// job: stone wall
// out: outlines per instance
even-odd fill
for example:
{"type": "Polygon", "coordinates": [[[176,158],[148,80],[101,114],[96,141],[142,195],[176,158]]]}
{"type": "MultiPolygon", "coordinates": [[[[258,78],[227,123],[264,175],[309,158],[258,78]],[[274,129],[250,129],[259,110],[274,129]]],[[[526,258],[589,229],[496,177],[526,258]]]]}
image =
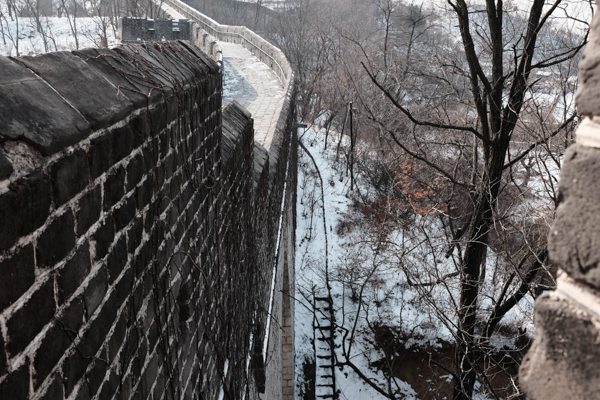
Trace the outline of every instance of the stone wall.
{"type": "Polygon", "coordinates": [[[256,171],[263,171],[264,177],[257,177],[257,195],[268,196],[268,201],[258,200],[255,216],[260,219],[253,224],[260,229],[255,235],[256,241],[253,246],[257,251],[256,264],[273,267],[266,270],[262,282],[267,286],[259,286],[258,293],[265,293],[259,302],[266,305],[263,312],[266,316],[264,331],[256,336],[255,353],[264,363],[264,394],[262,374],[260,380],[261,398],[293,400],[295,383],[294,318],[294,304],[289,293],[294,293],[295,271],[295,206],[297,167],[297,148],[294,73],[284,54],[276,47],[246,27],[221,25],[179,0],[165,0],[164,4],[192,21],[191,40],[209,54],[221,54],[217,51],[219,41],[239,44],[248,49],[275,72],[282,82],[285,98],[275,127],[267,132],[259,132],[271,138],[267,150],[255,144],[256,171]]]}
{"type": "Polygon", "coordinates": [[[0,58],[0,222],[0,369],[0,399],[72,399],[189,398],[224,399],[257,398],[265,389],[269,364],[263,355],[263,340],[272,341],[266,330],[273,271],[281,271],[276,260],[287,257],[293,263],[295,184],[295,124],[292,99],[289,103],[277,144],[269,154],[253,143],[252,118],[235,102],[221,111],[221,74],[216,63],[185,42],[159,42],[100,50],[52,53],[37,57],[0,58]]]}
{"type": "Polygon", "coordinates": [[[600,20],[597,15],[592,23],[590,39],[579,67],[579,88],[576,99],[578,111],[584,118],[577,131],[576,143],[569,148],[565,155],[559,181],[559,203],[554,224],[550,231],[548,248],[550,257],[559,267],[556,290],[540,296],[535,304],[535,340],[521,367],[520,378],[529,400],[599,399],[600,365],[600,246],[600,104],[600,20]]]}
{"type": "Polygon", "coordinates": [[[156,19],[150,19],[135,17],[124,17],[120,25],[122,42],[136,42],[149,41],[176,40],[180,39],[188,41],[191,35],[190,25],[190,21],[186,20],[156,19]]]}

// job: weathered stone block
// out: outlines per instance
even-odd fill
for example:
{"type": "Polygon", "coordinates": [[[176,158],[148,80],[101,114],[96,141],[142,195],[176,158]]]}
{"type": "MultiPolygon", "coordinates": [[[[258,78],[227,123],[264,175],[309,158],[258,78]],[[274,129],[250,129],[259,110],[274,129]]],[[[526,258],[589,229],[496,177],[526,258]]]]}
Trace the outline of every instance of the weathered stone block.
{"type": "Polygon", "coordinates": [[[90,280],[84,292],[85,307],[88,320],[93,314],[104,299],[108,288],[108,276],[105,267],[102,265],[95,276],[90,280]]]}
{"type": "Polygon", "coordinates": [[[132,103],[101,75],[90,67],[80,58],[68,52],[53,52],[31,57],[22,57],[18,60],[24,64],[44,80],[86,118],[94,130],[104,128],[122,119],[132,111],[132,103]],[[88,89],[93,84],[93,90],[88,89]]]}
{"type": "Polygon", "coordinates": [[[116,87],[119,87],[120,92],[126,96],[133,104],[135,109],[145,106],[148,98],[143,94],[137,92],[140,90],[144,93],[149,93],[149,86],[140,81],[133,83],[122,75],[122,72],[134,75],[139,75],[134,65],[133,65],[112,49],[98,48],[100,49],[85,49],[72,52],[76,55],[84,60],[90,67],[98,72],[102,75],[116,87]]]}
{"type": "Polygon", "coordinates": [[[61,326],[73,333],[78,333],[83,323],[84,309],[83,302],[79,297],[72,300],[70,304],[61,313],[57,318],[61,326]]]}
{"type": "Polygon", "coordinates": [[[111,399],[117,392],[119,388],[120,382],[119,375],[115,371],[111,369],[110,371],[109,380],[103,384],[102,388],[98,397],[100,399],[111,399]]]}
{"type": "Polygon", "coordinates": [[[12,140],[25,140],[44,155],[50,155],[78,142],[89,134],[90,128],[89,123],[58,94],[41,79],[35,75],[24,66],[3,56],[0,60],[0,69],[2,73],[0,79],[0,85],[3,95],[0,100],[0,137],[12,140]]]}
{"type": "Polygon", "coordinates": [[[133,133],[133,143],[134,149],[142,145],[151,132],[152,127],[149,124],[149,118],[147,112],[143,112],[138,115],[132,118],[129,124],[132,129],[133,133]]]}
{"type": "Polygon", "coordinates": [[[155,320],[151,325],[149,329],[147,334],[148,344],[149,351],[154,351],[154,349],[158,341],[159,337],[159,331],[155,320]]]}
{"type": "Polygon", "coordinates": [[[89,391],[89,386],[88,382],[84,379],[83,379],[78,389],[77,388],[77,393],[74,399],[75,400],[91,400],[92,398],[89,391]]]}
{"type": "Polygon", "coordinates": [[[89,245],[87,241],[79,247],[71,258],[58,272],[57,278],[58,294],[60,304],[64,303],[79,287],[87,276],[91,268],[89,245]]]}
{"type": "Polygon", "coordinates": [[[136,190],[136,205],[138,210],[142,210],[149,204],[152,197],[152,187],[153,181],[152,183],[153,175],[149,173],[147,177],[144,181],[136,190]]]}
{"type": "Polygon", "coordinates": [[[77,150],[72,154],[60,159],[50,166],[50,176],[53,182],[54,196],[56,206],[62,205],[84,189],[87,185],[89,181],[89,176],[87,154],[82,150],[77,150]]]}
{"type": "Polygon", "coordinates": [[[106,180],[104,186],[104,200],[103,209],[107,211],[118,202],[120,201],[123,196],[125,192],[125,171],[123,167],[119,167],[108,175],[107,174],[106,180]]]}
{"type": "Polygon", "coordinates": [[[52,382],[46,392],[40,400],[52,400],[63,399],[63,390],[62,377],[58,373],[53,375],[52,382]]]}
{"type": "Polygon", "coordinates": [[[159,373],[157,377],[156,382],[153,393],[154,398],[160,398],[164,395],[165,389],[169,390],[168,389],[165,384],[165,379],[164,373],[159,373]]]}
{"type": "Polygon", "coordinates": [[[152,136],[146,144],[142,147],[142,151],[144,155],[144,159],[150,164],[152,169],[156,164],[160,158],[159,149],[159,140],[157,136],[152,136]]]}
{"type": "Polygon", "coordinates": [[[25,362],[21,367],[9,374],[6,378],[0,385],[0,399],[25,399],[29,397],[30,376],[29,369],[29,363],[25,362]]]}
{"type": "Polygon", "coordinates": [[[80,353],[87,357],[94,357],[107,337],[107,335],[114,323],[116,318],[117,309],[116,304],[116,297],[113,292],[109,296],[105,303],[102,307],[100,311],[92,322],[87,331],[84,332],[82,339],[78,347],[80,353]]]}
{"type": "Polygon", "coordinates": [[[108,359],[111,364],[117,355],[118,355],[119,351],[123,344],[124,339],[127,331],[127,316],[124,311],[120,316],[111,336],[108,343],[108,359]]]}
{"type": "Polygon", "coordinates": [[[149,120],[152,127],[154,133],[162,132],[167,126],[167,113],[166,108],[163,104],[159,104],[151,109],[149,114],[150,118],[149,120]]]}
{"type": "Polygon", "coordinates": [[[134,269],[136,276],[140,276],[147,268],[153,257],[153,250],[152,243],[156,243],[151,239],[145,242],[142,246],[140,250],[133,263],[134,269]]]}
{"type": "Polygon", "coordinates": [[[12,246],[18,238],[27,235],[44,224],[48,216],[51,203],[51,184],[49,178],[41,173],[35,173],[30,176],[17,182],[9,187],[9,191],[0,195],[0,221],[3,221],[3,229],[0,229],[0,251],[4,251],[12,246]]]}
{"type": "Polygon", "coordinates": [[[28,290],[34,282],[35,278],[35,266],[33,250],[33,246],[29,244],[20,249],[11,257],[6,259],[0,263],[0,311],[9,306],[28,290]]]}
{"type": "Polygon", "coordinates": [[[99,218],[101,210],[101,187],[97,185],[80,198],[78,203],[77,220],[76,224],[77,226],[77,236],[80,236],[86,233],[87,231],[99,218]]]}
{"type": "Polygon", "coordinates": [[[127,191],[129,191],[135,187],[141,180],[144,175],[146,169],[144,160],[142,154],[138,152],[130,161],[127,167],[127,191]]]}
{"type": "Polygon", "coordinates": [[[55,324],[46,334],[42,341],[40,347],[35,354],[33,363],[35,371],[34,376],[34,386],[37,390],[49,374],[71,345],[75,337],[75,333],[70,333],[65,329],[55,324]]]}
{"type": "Polygon", "coordinates": [[[113,247],[107,260],[107,265],[109,276],[109,281],[111,285],[119,275],[120,275],[128,260],[127,248],[126,241],[126,236],[122,235],[113,247]]]}
{"type": "Polygon", "coordinates": [[[136,249],[140,244],[142,239],[143,229],[143,219],[140,215],[135,221],[132,225],[127,234],[128,236],[128,250],[129,254],[134,254],[136,249]]]}
{"type": "Polygon", "coordinates": [[[106,217],[96,231],[92,236],[92,240],[95,241],[95,260],[102,259],[107,253],[110,247],[113,242],[115,234],[114,222],[112,214],[106,214],[106,217]]]}
{"type": "Polygon", "coordinates": [[[4,375],[6,371],[7,363],[7,359],[5,349],[5,343],[4,338],[2,333],[0,331],[0,376],[4,375]]]}
{"type": "Polygon", "coordinates": [[[600,116],[600,93],[597,88],[600,87],[600,19],[595,16],[590,27],[590,37],[578,68],[578,74],[579,86],[576,96],[577,110],[579,114],[586,116],[600,116]]]}
{"type": "Polygon", "coordinates": [[[559,186],[559,205],[556,212],[556,218],[550,232],[548,247],[551,259],[555,262],[573,278],[585,281],[600,289],[600,237],[597,233],[600,225],[600,205],[598,201],[600,197],[600,150],[576,144],[568,148],[565,156],[559,186]]]}
{"type": "Polygon", "coordinates": [[[174,153],[171,154],[165,158],[164,163],[165,161],[165,179],[170,179],[176,169],[176,165],[175,160],[174,153]]]}
{"type": "Polygon", "coordinates": [[[142,377],[142,383],[144,386],[145,390],[149,393],[151,389],[154,384],[157,377],[159,368],[158,359],[157,355],[154,355],[148,364],[144,373],[142,377]]]}
{"type": "Polygon", "coordinates": [[[124,125],[123,127],[117,128],[110,133],[113,137],[113,152],[114,162],[117,162],[126,157],[132,152],[133,148],[133,132],[129,125],[124,125]]]}
{"type": "Polygon", "coordinates": [[[88,152],[90,176],[92,180],[95,179],[107,171],[113,164],[113,135],[109,134],[106,134],[91,140],[88,152]]]}
{"type": "Polygon", "coordinates": [[[137,329],[130,329],[126,336],[125,341],[119,356],[120,363],[124,366],[128,366],[132,360],[138,349],[139,344],[139,340],[138,336],[137,329]]]}
{"type": "Polygon", "coordinates": [[[168,153],[170,149],[169,131],[167,130],[162,130],[159,134],[158,139],[159,137],[159,142],[161,158],[165,158],[168,153]]]}
{"type": "Polygon", "coordinates": [[[120,231],[126,227],[132,220],[136,214],[136,205],[135,198],[133,195],[128,197],[125,201],[115,208],[114,213],[115,227],[117,231],[120,231]]]}
{"type": "Polygon", "coordinates": [[[37,243],[36,252],[36,256],[37,266],[41,268],[53,266],[60,261],[65,258],[75,245],[74,217],[71,209],[69,209],[54,220],[45,230],[40,236],[37,243]]]}
{"type": "Polygon", "coordinates": [[[102,383],[104,381],[107,369],[107,363],[103,360],[96,360],[93,366],[90,371],[86,375],[86,379],[88,383],[89,394],[92,398],[96,394],[102,383]]]}
{"type": "Polygon", "coordinates": [[[546,294],[537,299],[535,309],[536,338],[532,347],[527,354],[520,369],[520,381],[530,400],[597,399],[598,395],[597,383],[600,379],[600,370],[596,367],[600,356],[600,348],[597,343],[597,339],[600,335],[600,321],[584,310],[564,299],[552,294],[546,294]]]}
{"type": "Polygon", "coordinates": [[[64,379],[64,386],[65,396],[70,396],[76,384],[83,376],[87,367],[91,362],[93,358],[92,356],[84,357],[81,351],[75,350],[68,356],[63,364],[62,368],[64,379]]]}
{"type": "Polygon", "coordinates": [[[53,279],[49,279],[43,283],[31,296],[27,302],[11,316],[6,322],[8,337],[8,341],[6,348],[9,356],[12,357],[21,352],[53,317],[56,307],[54,297],[53,279]]]}

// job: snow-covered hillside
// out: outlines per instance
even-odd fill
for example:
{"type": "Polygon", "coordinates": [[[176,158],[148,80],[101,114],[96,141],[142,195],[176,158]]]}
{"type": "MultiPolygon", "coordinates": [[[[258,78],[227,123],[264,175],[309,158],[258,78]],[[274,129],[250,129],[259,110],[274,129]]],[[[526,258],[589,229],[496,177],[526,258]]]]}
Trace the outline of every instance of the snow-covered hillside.
{"type": "MultiPolygon", "coordinates": [[[[434,216],[416,215],[412,217],[412,227],[379,221],[379,226],[361,210],[362,205],[375,199],[375,193],[364,178],[358,173],[354,190],[350,191],[350,179],[346,170],[344,142],[337,152],[337,137],[329,136],[328,150],[324,150],[324,133],[315,127],[299,133],[303,147],[299,149],[299,168],[297,214],[296,287],[296,351],[297,399],[304,399],[311,387],[311,368],[316,368],[315,394],[329,394],[331,379],[323,379],[322,365],[330,363],[325,350],[329,345],[322,330],[315,327],[327,325],[326,319],[331,319],[318,300],[329,296],[333,302],[336,362],[347,365],[335,371],[335,386],[340,399],[385,399],[374,385],[405,399],[443,399],[451,388],[451,376],[435,363],[452,369],[453,339],[460,282],[454,273],[457,268],[452,259],[442,256],[447,250],[447,238],[434,216]],[[395,377],[382,371],[390,372],[390,359],[395,377]],[[431,284],[438,277],[441,284],[431,284]]],[[[494,335],[492,345],[500,351],[519,353],[514,344],[517,329],[525,329],[531,334],[533,330],[532,320],[533,298],[525,297],[502,321],[505,332],[494,335]]],[[[483,314],[491,312],[492,300],[498,296],[500,275],[496,255],[490,250],[487,257],[490,270],[486,276],[480,308],[483,314]]],[[[488,399],[484,389],[478,384],[480,391],[475,398],[488,399]]]]}
{"type": "MultiPolygon", "coordinates": [[[[43,34],[39,32],[36,22],[33,18],[12,18],[7,17],[1,19],[0,32],[0,55],[9,56],[32,55],[56,51],[68,51],[75,50],[77,46],[73,32],[72,21],[65,17],[44,17],[41,22],[43,34]]],[[[102,46],[105,34],[109,46],[114,45],[120,41],[116,37],[117,32],[104,20],[97,18],[76,18],[76,26],[79,49],[102,46]]]]}

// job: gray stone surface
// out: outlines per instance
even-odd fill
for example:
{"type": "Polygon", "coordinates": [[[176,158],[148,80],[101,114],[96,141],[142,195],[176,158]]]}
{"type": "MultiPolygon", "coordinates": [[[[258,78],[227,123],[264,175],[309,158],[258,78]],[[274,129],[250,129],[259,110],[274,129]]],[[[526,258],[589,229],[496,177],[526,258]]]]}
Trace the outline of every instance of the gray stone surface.
{"type": "Polygon", "coordinates": [[[258,98],[258,93],[255,89],[225,58],[223,61],[223,104],[226,105],[234,100],[243,107],[247,108],[258,98]]]}
{"type": "Polygon", "coordinates": [[[520,381],[530,400],[589,400],[600,399],[598,384],[600,380],[600,370],[597,365],[600,358],[600,349],[598,342],[600,321],[585,310],[564,299],[552,294],[547,294],[537,299],[534,321],[536,328],[535,332],[536,338],[532,347],[526,356],[520,370],[520,381]]]}
{"type": "Polygon", "coordinates": [[[132,110],[132,104],[124,95],[118,92],[117,88],[108,81],[100,74],[91,68],[80,58],[68,52],[56,52],[33,57],[22,57],[17,60],[25,65],[45,81],[85,117],[94,130],[106,127],[120,120],[132,110]],[[93,90],[89,87],[93,81],[93,90]]]}
{"type": "Polygon", "coordinates": [[[550,258],[575,279],[584,281],[600,289],[600,237],[599,233],[600,221],[600,150],[576,144],[568,149],[565,155],[559,183],[559,205],[556,212],[556,219],[550,232],[548,246],[550,258]]]}
{"type": "Polygon", "coordinates": [[[7,140],[25,140],[44,155],[51,155],[69,145],[76,143],[89,134],[90,130],[89,123],[48,85],[24,66],[4,57],[0,57],[0,120],[0,142],[7,140]]]}
{"type": "Polygon", "coordinates": [[[251,114],[244,108],[237,101],[233,100],[223,107],[222,127],[221,150],[223,159],[226,161],[231,157],[236,147],[240,134],[246,133],[246,129],[250,135],[253,133],[252,128],[252,121],[251,114]]]}
{"type": "MultiPolygon", "coordinates": [[[[0,195],[0,221],[8,221],[11,228],[0,230],[0,276],[17,276],[21,281],[4,301],[3,326],[0,341],[0,398],[111,398],[118,392],[121,397],[164,397],[171,384],[164,379],[165,359],[183,366],[172,384],[182,389],[176,398],[218,398],[221,381],[231,398],[240,398],[248,382],[246,363],[250,334],[262,329],[254,345],[263,344],[264,319],[258,328],[247,318],[268,306],[272,270],[277,252],[277,235],[285,171],[291,171],[287,187],[294,187],[294,168],[287,168],[287,156],[294,160],[295,130],[291,124],[276,132],[277,156],[273,159],[264,147],[253,143],[251,114],[234,103],[221,112],[221,77],[216,63],[203,57],[187,44],[167,42],[71,55],[60,53],[64,62],[73,61],[86,77],[101,76],[101,83],[124,96],[116,115],[125,116],[114,126],[93,132],[93,140],[73,141],[87,138],[89,121],[97,125],[116,117],[101,113],[93,120],[91,108],[85,120],[74,108],[85,109],[66,98],[77,93],[64,82],[57,83],[61,97],[48,84],[57,78],[53,62],[38,71],[46,81],[11,60],[6,61],[22,74],[39,86],[36,97],[45,89],[86,125],[87,133],[53,143],[51,159],[37,156],[26,176],[10,184],[0,195]],[[171,321],[183,329],[174,331],[173,347],[163,348],[159,332],[171,321]],[[21,248],[29,251],[28,269],[14,274],[21,248]],[[230,360],[229,372],[223,377],[223,354],[230,360]],[[133,94],[139,88],[151,96],[147,110],[144,94],[133,94]],[[177,299],[180,308],[169,305],[169,299],[177,299]],[[210,339],[201,333],[210,328],[210,339]],[[176,103],[183,99],[190,109],[176,103]],[[253,188],[253,172],[258,178],[253,188]],[[132,109],[143,108],[131,116],[132,109]]],[[[6,136],[0,131],[3,149],[25,136],[6,136]]],[[[293,246],[293,235],[283,228],[281,241],[293,246]]],[[[286,210],[294,210],[293,193],[287,190],[286,210]]],[[[292,227],[294,216],[286,212],[284,219],[292,227]]],[[[93,91],[94,80],[87,82],[86,91],[93,91]]],[[[271,334],[277,336],[278,324],[272,324],[271,334]]],[[[11,92],[0,87],[1,96],[11,92]]],[[[2,74],[0,84],[9,79],[2,74]]]]}
{"type": "Polygon", "coordinates": [[[225,65],[224,86],[224,98],[237,100],[241,104],[251,113],[254,119],[255,135],[255,140],[269,151],[284,99],[283,85],[275,73],[248,50],[241,46],[233,43],[220,42],[225,65]],[[231,67],[236,72],[229,73],[231,67]]]}
{"type": "MultiPolygon", "coordinates": [[[[137,71],[134,65],[127,61],[122,55],[111,49],[85,49],[72,52],[86,62],[90,67],[101,74],[124,94],[133,104],[134,108],[139,108],[147,104],[147,95],[150,94],[150,86],[146,84],[141,80],[137,78],[137,71]]],[[[160,94],[157,90],[155,96],[160,94]]]]}

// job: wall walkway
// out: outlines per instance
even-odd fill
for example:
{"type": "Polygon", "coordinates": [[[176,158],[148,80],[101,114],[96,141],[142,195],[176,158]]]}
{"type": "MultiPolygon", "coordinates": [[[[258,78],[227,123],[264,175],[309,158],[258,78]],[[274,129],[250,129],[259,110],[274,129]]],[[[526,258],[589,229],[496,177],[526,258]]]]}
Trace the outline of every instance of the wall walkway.
{"type": "MultiPolygon", "coordinates": [[[[172,18],[185,18],[194,21],[197,26],[195,27],[197,38],[207,33],[217,41],[217,46],[225,65],[224,72],[224,87],[228,86],[227,79],[236,80],[236,77],[242,77],[256,92],[248,91],[240,97],[236,95],[225,93],[224,101],[234,98],[250,111],[255,121],[255,139],[268,150],[277,126],[277,120],[282,111],[285,98],[290,95],[293,87],[293,74],[290,64],[280,50],[244,26],[232,26],[222,25],[211,19],[179,0],[164,0],[163,7],[172,18]],[[232,74],[228,74],[227,65],[236,71],[232,74]]],[[[232,93],[240,93],[238,89],[243,89],[244,84],[240,82],[239,86],[233,88],[232,93]]]]}
{"type": "MultiPolygon", "coordinates": [[[[290,129],[295,130],[295,121],[289,118],[295,115],[295,91],[293,71],[284,54],[277,48],[246,27],[221,25],[179,0],[165,0],[162,7],[174,18],[186,18],[192,20],[192,41],[219,60],[224,73],[225,98],[238,100],[249,110],[254,120],[255,158],[260,160],[266,152],[268,159],[271,179],[280,175],[283,168],[281,155],[296,153],[297,145],[294,141],[288,143],[294,147],[286,149],[286,137],[290,135],[290,129]]],[[[273,203],[272,207],[281,208],[278,237],[276,266],[273,271],[269,313],[272,318],[267,326],[268,338],[264,343],[265,373],[266,390],[261,398],[290,400],[294,398],[295,377],[294,336],[293,324],[294,318],[294,302],[289,300],[289,294],[294,293],[295,271],[294,265],[295,243],[295,225],[294,221],[296,162],[289,156],[284,158],[289,164],[285,168],[285,174],[292,173],[294,180],[283,179],[289,183],[294,182],[293,186],[281,186],[273,181],[271,185],[282,191],[284,198],[273,203]]]]}

